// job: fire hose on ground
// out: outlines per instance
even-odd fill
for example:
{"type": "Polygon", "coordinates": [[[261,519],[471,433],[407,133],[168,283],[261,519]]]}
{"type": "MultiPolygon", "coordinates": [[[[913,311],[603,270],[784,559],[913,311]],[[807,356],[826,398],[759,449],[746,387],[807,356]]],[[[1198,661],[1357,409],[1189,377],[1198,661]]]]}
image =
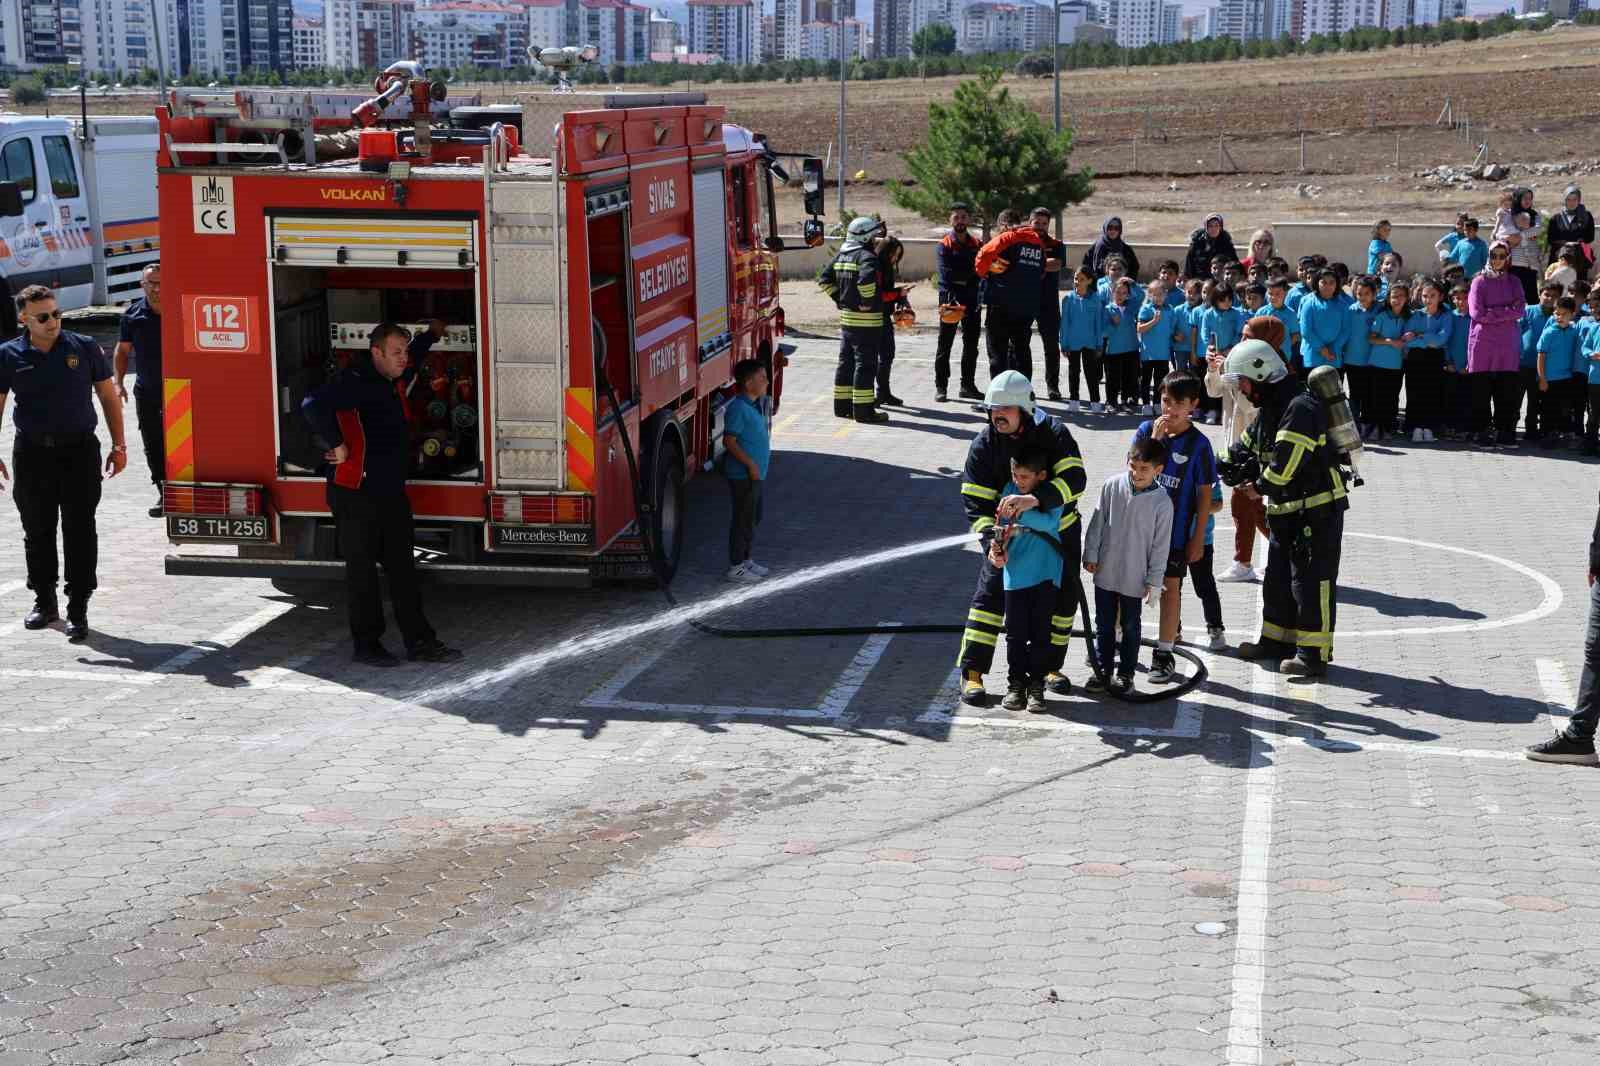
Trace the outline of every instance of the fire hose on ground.
{"type": "MultiPolygon", "coordinates": [[[[765,639],[910,634],[962,634],[966,626],[946,623],[921,623],[810,627],[785,627],[729,629],[696,619],[689,622],[696,631],[724,639],[765,639]]],[[[660,589],[668,604],[677,608],[678,602],[672,592],[662,549],[649,518],[649,507],[644,501],[639,466],[628,433],[619,432],[630,472],[636,521],[660,589]]],[[[1182,697],[1206,681],[1210,673],[1201,658],[1189,649],[1173,646],[1172,653],[1190,664],[1194,669],[1177,684],[1156,690],[1106,694],[1123,702],[1138,704],[1159,702],[1182,697]]],[[[1072,629],[1072,635],[1085,638],[1091,667],[1097,675],[1102,673],[1095,644],[1090,606],[1081,582],[1074,574],[1078,595],[1078,604],[1085,627],[1072,629]]],[[[616,395],[605,373],[603,355],[597,350],[596,381],[605,392],[613,413],[621,411],[616,395]]],[[[1140,643],[1146,647],[1157,648],[1157,641],[1142,638],[1140,643]]]]}

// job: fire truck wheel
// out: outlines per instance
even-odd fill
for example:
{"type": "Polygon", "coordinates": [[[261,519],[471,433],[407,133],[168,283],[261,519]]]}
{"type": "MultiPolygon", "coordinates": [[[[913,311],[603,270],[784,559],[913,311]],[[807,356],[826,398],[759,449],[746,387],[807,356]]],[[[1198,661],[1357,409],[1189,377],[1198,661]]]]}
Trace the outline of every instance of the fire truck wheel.
{"type": "Polygon", "coordinates": [[[685,500],[685,474],[682,454],[675,442],[663,446],[652,465],[651,482],[651,538],[660,556],[661,577],[669,582],[674,575],[681,559],[686,511],[685,500]]]}

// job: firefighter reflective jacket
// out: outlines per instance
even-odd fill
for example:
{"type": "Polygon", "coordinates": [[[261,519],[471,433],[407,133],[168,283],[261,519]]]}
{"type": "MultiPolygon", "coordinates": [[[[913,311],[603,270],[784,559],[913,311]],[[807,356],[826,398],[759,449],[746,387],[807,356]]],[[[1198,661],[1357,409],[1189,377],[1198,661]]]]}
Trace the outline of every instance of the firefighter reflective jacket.
{"type": "Polygon", "coordinates": [[[1328,416],[1325,404],[1291,378],[1284,383],[1292,393],[1285,407],[1274,402],[1264,407],[1241,441],[1257,455],[1263,471],[1256,486],[1265,498],[1268,517],[1311,512],[1327,507],[1339,512],[1348,509],[1347,491],[1339,469],[1340,454],[1327,439],[1328,416]]]}
{"type": "Polygon", "coordinates": [[[819,284],[839,308],[839,322],[842,327],[880,328],[886,319],[878,295],[879,264],[874,252],[864,245],[847,241],[833,261],[825,267],[819,276],[819,284]]]}
{"type": "Polygon", "coordinates": [[[1033,491],[1041,509],[1063,508],[1058,530],[1064,533],[1078,521],[1077,502],[1085,490],[1087,478],[1079,447],[1065,423],[1045,414],[1040,409],[1015,437],[1003,435],[990,423],[970,444],[964,471],[961,495],[970,528],[987,543],[996,522],[996,510],[1002,491],[1011,479],[1011,460],[1023,446],[1032,445],[1045,449],[1050,455],[1050,478],[1033,491]]]}
{"type": "Polygon", "coordinates": [[[994,237],[979,250],[975,262],[976,273],[984,279],[983,296],[985,305],[998,309],[1008,316],[1017,319],[1031,319],[1037,314],[1043,283],[1043,265],[1045,250],[1039,234],[1029,226],[1017,226],[994,237]]]}
{"type": "Polygon", "coordinates": [[[945,235],[937,248],[937,260],[941,303],[954,300],[970,308],[975,306],[978,282],[974,266],[980,242],[969,232],[959,234],[952,232],[945,235]]]}

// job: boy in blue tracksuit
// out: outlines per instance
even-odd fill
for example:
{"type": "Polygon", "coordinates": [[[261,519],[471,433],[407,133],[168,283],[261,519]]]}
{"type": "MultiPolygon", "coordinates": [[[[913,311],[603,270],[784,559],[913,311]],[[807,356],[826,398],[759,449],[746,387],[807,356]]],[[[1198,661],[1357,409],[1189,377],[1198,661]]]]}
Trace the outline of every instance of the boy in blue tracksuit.
{"type": "Polygon", "coordinates": [[[1069,382],[1068,411],[1075,412],[1080,408],[1080,374],[1087,374],[1089,397],[1095,411],[1100,412],[1101,350],[1110,330],[1105,298],[1097,289],[1092,272],[1086,267],[1080,267],[1074,274],[1074,289],[1062,298],[1059,343],[1068,360],[1069,382]]]}
{"type": "Polygon", "coordinates": [[[1540,286],[1540,304],[1527,306],[1521,321],[1521,341],[1520,376],[1523,392],[1528,399],[1524,425],[1524,441],[1537,441],[1552,430],[1540,420],[1543,407],[1538,395],[1537,343],[1545,327],[1553,317],[1557,300],[1563,292],[1562,286],[1555,282],[1545,282],[1540,286]]]}
{"type": "Polygon", "coordinates": [[[1191,369],[1191,362],[1197,355],[1196,347],[1199,315],[1204,311],[1203,300],[1204,283],[1197,279],[1191,279],[1181,286],[1179,294],[1181,298],[1174,308],[1173,370],[1191,369]]]}
{"type": "Polygon", "coordinates": [[[1538,398],[1541,406],[1540,421],[1545,431],[1545,443],[1557,445],[1568,430],[1568,401],[1570,393],[1569,381],[1577,362],[1579,332],[1574,324],[1577,302],[1572,296],[1562,296],[1557,301],[1553,318],[1545,327],[1537,343],[1538,398]]]}
{"type": "MultiPolygon", "coordinates": [[[[1023,512],[1016,521],[1001,528],[991,542],[989,558],[992,565],[1003,570],[1008,676],[1008,692],[1001,705],[1008,710],[1046,711],[1045,679],[1052,662],[1051,624],[1064,564],[1058,529],[1063,507],[1049,508],[1039,507],[1023,512]]],[[[1028,495],[1050,477],[1050,456],[1042,447],[1025,444],[1011,460],[1012,479],[1001,496],[1028,495]]]]}
{"type": "Polygon", "coordinates": [[[1476,219],[1468,218],[1463,224],[1465,233],[1452,247],[1448,254],[1448,260],[1462,266],[1464,279],[1468,282],[1486,267],[1488,259],[1488,244],[1478,236],[1478,223],[1476,219]]]}
{"type": "Polygon", "coordinates": [[[1270,317],[1276,319],[1284,326],[1285,334],[1284,347],[1278,352],[1287,366],[1293,366],[1294,354],[1298,351],[1300,339],[1300,325],[1297,313],[1288,307],[1287,298],[1289,287],[1287,279],[1280,276],[1272,278],[1266,283],[1267,305],[1258,312],[1255,317],[1270,317]]]}
{"type": "Polygon", "coordinates": [[[1469,300],[1470,288],[1465,284],[1458,284],[1451,290],[1452,310],[1452,327],[1446,350],[1447,363],[1445,368],[1443,424],[1450,438],[1467,433],[1471,425],[1471,396],[1467,377],[1468,343],[1470,328],[1469,300]]]}
{"type": "Polygon", "coordinates": [[[1164,284],[1158,280],[1150,283],[1146,291],[1147,297],[1138,315],[1136,328],[1140,342],[1139,399],[1145,414],[1155,414],[1153,404],[1160,381],[1167,375],[1170,364],[1174,331],[1179,313],[1166,307],[1166,296],[1164,284]]]}
{"type": "Polygon", "coordinates": [[[1300,360],[1307,372],[1321,365],[1339,366],[1342,358],[1344,321],[1346,317],[1334,297],[1338,290],[1337,275],[1330,269],[1324,268],[1315,276],[1316,291],[1302,299],[1299,310],[1300,360]]]}
{"type": "MultiPolygon", "coordinates": [[[[1234,290],[1225,284],[1215,284],[1211,290],[1207,307],[1199,316],[1196,332],[1196,348],[1194,359],[1203,366],[1213,352],[1224,357],[1241,340],[1245,319],[1243,313],[1234,304],[1234,290]]],[[[1197,420],[1203,423],[1219,424],[1221,420],[1221,399],[1204,396],[1197,420]]]]}

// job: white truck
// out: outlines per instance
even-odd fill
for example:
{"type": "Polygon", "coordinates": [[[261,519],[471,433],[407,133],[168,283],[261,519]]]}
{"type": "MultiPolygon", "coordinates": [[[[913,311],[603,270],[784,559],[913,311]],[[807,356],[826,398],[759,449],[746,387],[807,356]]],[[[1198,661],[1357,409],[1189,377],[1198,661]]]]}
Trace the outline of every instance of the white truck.
{"type": "Polygon", "coordinates": [[[155,162],[158,141],[157,122],[153,116],[67,118],[0,114],[0,182],[15,184],[17,197],[0,216],[0,278],[9,296],[29,284],[45,284],[56,290],[62,309],[126,303],[138,295],[142,267],[160,258],[155,162]]]}

